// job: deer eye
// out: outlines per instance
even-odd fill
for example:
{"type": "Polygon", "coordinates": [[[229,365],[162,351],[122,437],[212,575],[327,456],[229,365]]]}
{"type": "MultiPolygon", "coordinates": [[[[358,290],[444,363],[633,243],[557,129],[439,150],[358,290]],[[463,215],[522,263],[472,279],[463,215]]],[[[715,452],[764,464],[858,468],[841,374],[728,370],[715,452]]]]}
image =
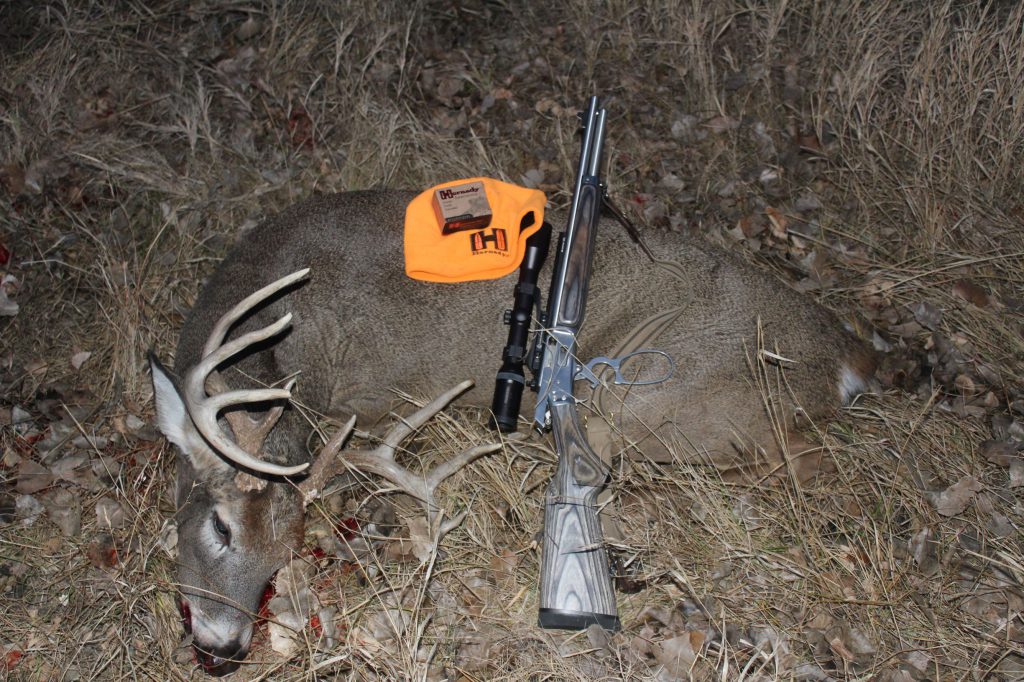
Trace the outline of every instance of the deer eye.
{"type": "Polygon", "coordinates": [[[212,519],[213,526],[215,531],[221,540],[225,545],[230,543],[230,530],[217,513],[214,513],[212,519]]]}

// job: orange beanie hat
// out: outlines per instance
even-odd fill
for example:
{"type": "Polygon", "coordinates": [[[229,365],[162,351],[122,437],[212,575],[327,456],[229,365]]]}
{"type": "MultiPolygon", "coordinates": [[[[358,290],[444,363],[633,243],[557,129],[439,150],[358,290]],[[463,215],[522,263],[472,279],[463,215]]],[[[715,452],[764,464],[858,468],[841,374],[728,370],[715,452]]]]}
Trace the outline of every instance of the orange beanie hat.
{"type": "Polygon", "coordinates": [[[526,239],[539,229],[543,222],[546,198],[543,192],[487,178],[472,178],[447,182],[428,189],[417,196],[407,205],[404,238],[405,272],[412,279],[436,282],[458,282],[500,278],[514,271],[524,256],[526,239]],[[482,182],[491,209],[492,219],[486,228],[444,233],[434,206],[434,191],[473,182],[482,182]]]}

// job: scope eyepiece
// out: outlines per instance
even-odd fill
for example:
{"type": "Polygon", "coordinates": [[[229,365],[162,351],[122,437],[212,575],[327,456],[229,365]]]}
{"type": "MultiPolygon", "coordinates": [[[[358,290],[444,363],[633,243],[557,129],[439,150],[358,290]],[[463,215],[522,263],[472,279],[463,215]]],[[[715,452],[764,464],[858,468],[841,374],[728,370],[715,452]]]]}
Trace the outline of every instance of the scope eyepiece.
{"type": "Polygon", "coordinates": [[[516,430],[523,391],[525,384],[525,377],[522,373],[521,365],[517,372],[515,367],[506,368],[504,365],[496,377],[494,396],[492,407],[491,427],[496,429],[503,433],[510,433],[516,430]]]}

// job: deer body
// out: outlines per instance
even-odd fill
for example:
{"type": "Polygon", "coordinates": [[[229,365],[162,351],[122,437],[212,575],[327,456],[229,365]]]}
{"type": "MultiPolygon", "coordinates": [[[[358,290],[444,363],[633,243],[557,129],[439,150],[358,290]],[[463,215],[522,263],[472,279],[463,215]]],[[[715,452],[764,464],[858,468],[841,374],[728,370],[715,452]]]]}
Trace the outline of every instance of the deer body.
{"type": "MultiPolygon", "coordinates": [[[[260,287],[298,269],[310,267],[309,280],[280,292],[237,325],[234,335],[265,326],[290,311],[291,328],[249,350],[223,377],[230,386],[269,384],[296,375],[295,400],[332,416],[356,415],[365,428],[387,415],[397,389],[420,395],[436,395],[456,381],[471,378],[477,385],[463,400],[488,407],[507,332],[500,315],[512,300],[513,278],[450,285],[413,281],[403,273],[402,224],[411,193],[379,191],[317,197],[290,208],[244,235],[207,282],[182,330],[174,367],[182,377],[199,362],[212,329],[227,310],[260,287]]],[[[676,310],[670,325],[647,346],[666,351],[675,361],[675,376],[663,384],[633,388],[611,406],[621,445],[656,458],[670,451],[681,457],[727,453],[738,458],[753,442],[771,448],[775,441],[762,397],[752,383],[749,359],[756,350],[758,321],[763,329],[765,345],[794,362],[785,375],[795,397],[811,418],[826,416],[862,387],[873,369],[870,353],[826,310],[735,257],[693,237],[658,231],[643,235],[656,258],[676,262],[673,272],[651,264],[616,224],[602,220],[581,341],[584,362],[592,355],[608,355],[638,323],[661,310],[676,310]]],[[[263,491],[240,492],[232,481],[235,468],[212,451],[187,418],[184,406],[174,410],[177,390],[157,363],[154,367],[159,422],[165,434],[179,446],[178,514],[182,588],[191,607],[197,647],[212,657],[208,670],[225,671],[248,650],[251,621],[264,585],[302,540],[302,498],[289,482],[272,481],[263,491]],[[223,545],[218,528],[230,531],[230,543],[223,545]],[[220,602],[208,598],[208,592],[225,596],[220,602]]],[[[259,458],[279,465],[307,462],[308,425],[295,410],[286,410],[263,444],[259,458]]],[[[557,231],[566,224],[563,214],[545,216],[557,231]]],[[[541,288],[549,278],[553,257],[549,257],[541,288]]],[[[532,414],[528,391],[522,414],[532,414]]]]}

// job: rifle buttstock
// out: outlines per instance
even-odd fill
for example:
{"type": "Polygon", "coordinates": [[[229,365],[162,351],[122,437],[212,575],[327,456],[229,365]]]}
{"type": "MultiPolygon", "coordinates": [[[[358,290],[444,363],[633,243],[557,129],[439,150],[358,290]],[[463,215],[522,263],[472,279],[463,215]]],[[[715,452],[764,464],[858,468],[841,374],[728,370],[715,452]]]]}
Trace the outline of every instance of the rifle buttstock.
{"type": "Polygon", "coordinates": [[[544,628],[579,630],[595,624],[612,631],[620,629],[613,586],[596,501],[608,475],[608,468],[590,447],[580,424],[575,404],[557,403],[551,406],[551,422],[557,450],[560,454],[558,468],[548,488],[545,510],[540,596],[539,625],[544,628]]]}

